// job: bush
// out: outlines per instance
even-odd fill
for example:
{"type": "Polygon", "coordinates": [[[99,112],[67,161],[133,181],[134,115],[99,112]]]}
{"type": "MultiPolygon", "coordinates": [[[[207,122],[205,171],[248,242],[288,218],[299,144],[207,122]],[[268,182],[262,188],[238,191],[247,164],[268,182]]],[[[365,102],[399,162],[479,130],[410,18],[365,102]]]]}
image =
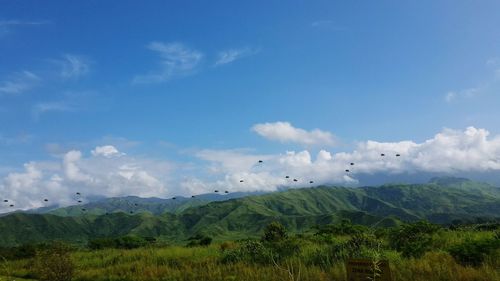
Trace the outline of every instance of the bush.
{"type": "Polygon", "coordinates": [[[495,238],[491,239],[487,239],[475,240],[468,239],[461,243],[457,245],[450,247],[448,251],[458,263],[461,263],[462,265],[479,266],[483,263],[488,256],[492,256],[495,254],[496,250],[500,248],[500,239],[495,238]]]}
{"type": "Polygon", "coordinates": [[[70,258],[70,247],[63,243],[59,242],[55,242],[46,249],[38,251],[36,255],[34,266],[35,271],[37,276],[39,280],[44,281],[67,281],[71,280],[73,275],[74,269],[74,265],[70,258]]]}
{"type": "Polygon", "coordinates": [[[24,245],[15,247],[7,248],[0,248],[0,258],[2,258],[8,260],[14,260],[30,258],[35,257],[36,253],[36,246],[31,244],[26,244],[24,245]]]}
{"type": "Polygon", "coordinates": [[[267,242],[277,242],[287,238],[288,237],[286,229],[281,223],[277,222],[273,222],[269,224],[265,227],[264,234],[261,239],[261,240],[267,242]]]}
{"type": "Polygon", "coordinates": [[[392,248],[401,252],[404,257],[421,257],[426,251],[430,250],[432,243],[432,235],[439,230],[439,226],[437,226],[425,221],[420,221],[415,223],[402,225],[391,230],[389,234],[389,242],[392,248]]]}
{"type": "Polygon", "coordinates": [[[268,250],[273,258],[276,262],[299,253],[301,249],[301,241],[297,239],[291,238],[286,239],[275,242],[268,242],[263,244],[268,250]]]}
{"type": "Polygon", "coordinates": [[[221,252],[223,252],[237,248],[237,244],[233,243],[235,242],[226,241],[222,243],[221,243],[219,247],[221,252]]]}
{"type": "Polygon", "coordinates": [[[122,236],[124,237],[110,238],[100,238],[89,241],[88,247],[95,250],[98,249],[112,248],[121,249],[132,249],[142,247],[149,243],[141,237],[129,236],[122,236]]]}
{"type": "Polygon", "coordinates": [[[221,261],[224,263],[228,263],[245,262],[253,264],[255,263],[260,264],[270,264],[272,261],[272,256],[270,251],[261,242],[249,240],[241,243],[238,247],[224,252],[221,261]]]}
{"type": "Polygon", "coordinates": [[[190,240],[186,246],[188,247],[203,246],[207,246],[211,244],[212,242],[212,238],[208,236],[206,236],[202,234],[198,234],[187,239],[190,240]]]}

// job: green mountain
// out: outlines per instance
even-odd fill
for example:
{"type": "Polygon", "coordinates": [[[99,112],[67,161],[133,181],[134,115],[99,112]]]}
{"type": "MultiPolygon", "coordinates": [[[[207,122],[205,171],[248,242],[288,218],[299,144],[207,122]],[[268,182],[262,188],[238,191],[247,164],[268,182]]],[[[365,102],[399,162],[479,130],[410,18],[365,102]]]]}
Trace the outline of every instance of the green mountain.
{"type": "MultiPolygon", "coordinates": [[[[238,198],[181,208],[182,204],[171,212],[145,210],[144,212],[132,214],[121,212],[98,215],[92,213],[83,215],[67,216],[71,210],[61,216],[50,214],[32,214],[18,213],[0,217],[0,245],[13,245],[59,239],[82,243],[91,238],[126,235],[152,236],[175,242],[184,241],[188,236],[201,232],[219,239],[233,239],[257,236],[268,223],[275,220],[279,221],[295,232],[304,231],[315,225],[333,223],[345,217],[356,223],[372,226],[392,226],[404,221],[427,219],[437,223],[449,223],[455,219],[473,219],[477,217],[500,218],[500,188],[464,179],[446,178],[432,179],[428,184],[389,184],[377,187],[367,187],[353,188],[322,186],[314,188],[293,189],[281,192],[238,198]]],[[[112,199],[112,206],[123,206],[122,199],[112,199]]]]}
{"type": "Polygon", "coordinates": [[[234,192],[236,193],[220,194],[216,193],[212,194],[206,194],[198,195],[193,198],[188,198],[180,196],[168,199],[156,198],[144,198],[133,196],[122,197],[104,198],[97,200],[92,200],[84,204],[71,206],[60,208],[44,208],[27,211],[28,213],[45,214],[51,214],[61,216],[66,216],[97,215],[107,214],[116,212],[135,213],[139,213],[148,212],[152,214],[159,215],[166,212],[173,213],[179,213],[191,207],[205,205],[211,202],[221,201],[253,195],[264,194],[261,192],[234,192]]]}

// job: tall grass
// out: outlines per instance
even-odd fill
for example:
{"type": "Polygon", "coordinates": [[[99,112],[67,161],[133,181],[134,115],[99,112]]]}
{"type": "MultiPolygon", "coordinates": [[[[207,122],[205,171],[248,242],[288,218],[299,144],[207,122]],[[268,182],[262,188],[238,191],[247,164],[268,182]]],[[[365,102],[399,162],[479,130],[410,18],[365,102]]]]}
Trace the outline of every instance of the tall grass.
{"type": "MultiPolygon", "coordinates": [[[[325,238],[310,235],[300,238],[300,251],[283,259],[265,263],[254,262],[247,260],[237,260],[233,262],[223,262],[224,255],[238,246],[238,243],[230,242],[219,244],[213,244],[207,247],[153,246],[131,249],[107,249],[95,250],[81,249],[73,251],[70,257],[75,266],[74,276],[72,280],[79,281],[133,281],[151,281],[155,280],[187,281],[197,280],[214,281],[229,280],[252,281],[315,281],[319,280],[330,281],[346,281],[346,275],[343,257],[344,253],[334,254],[339,245],[347,243],[353,237],[343,236],[325,238]]],[[[500,281],[500,262],[498,258],[490,258],[478,267],[464,266],[456,262],[445,249],[468,240],[493,239],[494,231],[442,230],[433,235],[433,248],[417,258],[404,258],[401,253],[387,247],[388,243],[387,239],[383,239],[374,247],[360,246],[358,254],[362,256],[389,260],[394,281],[500,281]]],[[[1,281],[23,278],[37,278],[34,266],[35,258],[18,260],[0,260],[0,275],[9,277],[0,277],[1,281]]],[[[500,257],[500,249],[495,256],[500,257]]]]}

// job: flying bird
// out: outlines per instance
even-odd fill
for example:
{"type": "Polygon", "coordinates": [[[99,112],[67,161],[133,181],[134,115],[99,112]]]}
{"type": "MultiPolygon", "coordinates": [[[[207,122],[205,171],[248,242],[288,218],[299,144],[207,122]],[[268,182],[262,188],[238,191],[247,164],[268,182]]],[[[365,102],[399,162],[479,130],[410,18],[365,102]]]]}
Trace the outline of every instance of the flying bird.
{"type": "MultiPolygon", "coordinates": [[[[242,183],[245,181],[243,180],[238,181],[241,183],[242,183]]],[[[217,191],[216,190],[216,192],[217,192],[217,191]]]]}
{"type": "Polygon", "coordinates": [[[12,204],[8,206],[13,207],[14,207],[14,204],[12,204]]]}
{"type": "Polygon", "coordinates": [[[310,184],[314,183],[314,181],[309,181],[310,184]]]}
{"type": "Polygon", "coordinates": [[[383,157],[386,155],[383,153],[380,154],[382,158],[383,157]]]}
{"type": "Polygon", "coordinates": [[[176,197],[171,198],[174,200],[176,200],[176,197]]]}
{"type": "Polygon", "coordinates": [[[44,202],[48,202],[48,199],[44,199],[44,202]]]}
{"type": "Polygon", "coordinates": [[[258,163],[263,163],[263,160],[259,160],[258,163]]]}
{"type": "Polygon", "coordinates": [[[214,190],[215,194],[216,193],[220,192],[218,190],[214,190]]]}
{"type": "Polygon", "coordinates": [[[286,180],[287,179],[291,178],[289,176],[285,176],[286,180]]]}
{"type": "Polygon", "coordinates": [[[4,200],[2,201],[4,202],[8,202],[8,200],[6,199],[4,200]]]}
{"type": "Polygon", "coordinates": [[[400,157],[401,155],[400,154],[396,154],[396,157],[400,157]]]}
{"type": "Polygon", "coordinates": [[[225,192],[226,194],[230,192],[226,190],[225,192]]]}
{"type": "Polygon", "coordinates": [[[297,179],[293,179],[294,183],[295,182],[299,181],[297,179]]]}
{"type": "Polygon", "coordinates": [[[195,195],[192,195],[191,198],[195,198],[195,195]]]}
{"type": "Polygon", "coordinates": [[[347,173],[351,171],[348,169],[346,169],[345,172],[347,172],[347,173]]]}
{"type": "Polygon", "coordinates": [[[82,203],[82,201],[80,200],[78,200],[78,203],[82,203]]]}
{"type": "Polygon", "coordinates": [[[350,164],[351,166],[355,165],[355,164],[351,162],[350,164]]]}

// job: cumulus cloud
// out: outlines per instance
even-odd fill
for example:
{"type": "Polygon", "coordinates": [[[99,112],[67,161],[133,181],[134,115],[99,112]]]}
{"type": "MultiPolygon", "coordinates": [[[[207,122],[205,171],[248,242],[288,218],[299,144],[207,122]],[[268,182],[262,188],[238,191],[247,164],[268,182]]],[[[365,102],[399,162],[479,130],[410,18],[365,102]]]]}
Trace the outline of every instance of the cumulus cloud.
{"type": "Polygon", "coordinates": [[[167,81],[173,78],[185,76],[194,73],[198,67],[203,57],[202,53],[196,50],[187,47],[180,43],[171,43],[153,42],[148,45],[148,49],[157,52],[161,58],[160,64],[162,68],[157,72],[135,76],[132,83],[155,83],[167,81]]]}
{"type": "Polygon", "coordinates": [[[183,182],[183,186],[191,190],[210,190],[216,188],[224,188],[234,191],[263,190],[276,190],[282,187],[299,187],[310,186],[309,181],[314,181],[314,185],[319,184],[339,184],[343,185],[358,184],[358,176],[381,174],[391,175],[406,174],[433,173],[455,175],[474,172],[481,173],[500,171],[500,136],[491,137],[487,130],[470,127],[462,131],[449,129],[445,129],[432,138],[420,143],[412,141],[388,142],[379,142],[370,140],[358,143],[355,149],[351,152],[343,152],[333,153],[326,150],[321,150],[313,157],[308,150],[298,151],[289,151],[284,154],[258,156],[250,154],[221,151],[210,151],[210,158],[203,154],[197,154],[202,159],[214,163],[220,163],[214,171],[221,174],[222,179],[210,182],[202,182],[190,179],[183,182]],[[250,163],[262,157],[267,160],[261,165],[250,163]],[[299,180],[294,183],[293,178],[299,180]],[[285,176],[291,177],[286,180],[285,176]]]}
{"type": "Polygon", "coordinates": [[[258,50],[254,50],[248,47],[243,48],[235,49],[230,49],[222,51],[218,53],[216,63],[215,61],[215,66],[218,66],[231,63],[232,62],[239,59],[255,54],[259,51],[258,50]]]}
{"type": "Polygon", "coordinates": [[[11,95],[15,95],[20,94],[31,89],[36,84],[41,80],[38,76],[33,73],[29,71],[24,71],[12,74],[9,78],[3,81],[0,81],[0,95],[5,94],[11,95]]]}
{"type": "Polygon", "coordinates": [[[103,146],[98,146],[93,150],[91,151],[92,155],[97,156],[101,156],[109,158],[111,157],[124,155],[124,153],[119,152],[114,146],[110,145],[107,145],[103,146]]]}
{"type": "MultiPolygon", "coordinates": [[[[278,154],[260,154],[248,149],[212,150],[204,149],[193,154],[199,161],[185,169],[168,162],[139,157],[132,157],[121,152],[115,146],[107,145],[95,147],[87,157],[80,150],[71,150],[64,153],[59,161],[31,162],[25,164],[24,171],[8,173],[0,183],[0,197],[10,199],[20,208],[42,207],[42,198],[47,197],[60,204],[73,204],[71,197],[77,190],[87,195],[116,196],[130,195],[167,197],[175,195],[187,195],[211,192],[215,189],[234,191],[274,191],[284,187],[291,188],[314,186],[322,184],[351,185],[364,184],[360,179],[381,174],[390,176],[427,174],[456,175],[500,172],[500,136],[491,136],[487,130],[472,127],[461,130],[445,129],[421,143],[409,140],[393,142],[381,142],[370,140],[357,143],[354,150],[347,152],[335,152],[324,149],[314,153],[306,149],[298,151],[288,151],[278,154]]],[[[0,212],[10,210],[1,204],[0,212]]]]}
{"type": "Polygon", "coordinates": [[[8,205],[15,204],[15,209],[24,209],[40,207],[44,206],[43,199],[47,198],[51,204],[69,205],[75,203],[74,196],[75,192],[80,192],[86,196],[98,195],[104,197],[134,195],[146,197],[155,196],[165,197],[169,195],[167,174],[171,171],[173,165],[164,161],[157,161],[149,159],[129,157],[112,146],[100,146],[92,150],[90,155],[86,157],[80,150],[71,150],[65,153],[60,161],[38,162],[34,161],[24,164],[24,172],[13,172],[6,175],[0,183],[0,198],[9,200],[9,204],[0,204],[0,212],[12,210],[8,205]]]}
{"type": "Polygon", "coordinates": [[[258,134],[268,139],[278,141],[284,143],[288,142],[301,144],[306,145],[325,145],[330,146],[336,144],[335,137],[332,133],[316,129],[309,131],[300,128],[296,128],[292,126],[289,122],[275,122],[273,123],[265,123],[257,124],[252,127],[252,130],[258,134]]]}

